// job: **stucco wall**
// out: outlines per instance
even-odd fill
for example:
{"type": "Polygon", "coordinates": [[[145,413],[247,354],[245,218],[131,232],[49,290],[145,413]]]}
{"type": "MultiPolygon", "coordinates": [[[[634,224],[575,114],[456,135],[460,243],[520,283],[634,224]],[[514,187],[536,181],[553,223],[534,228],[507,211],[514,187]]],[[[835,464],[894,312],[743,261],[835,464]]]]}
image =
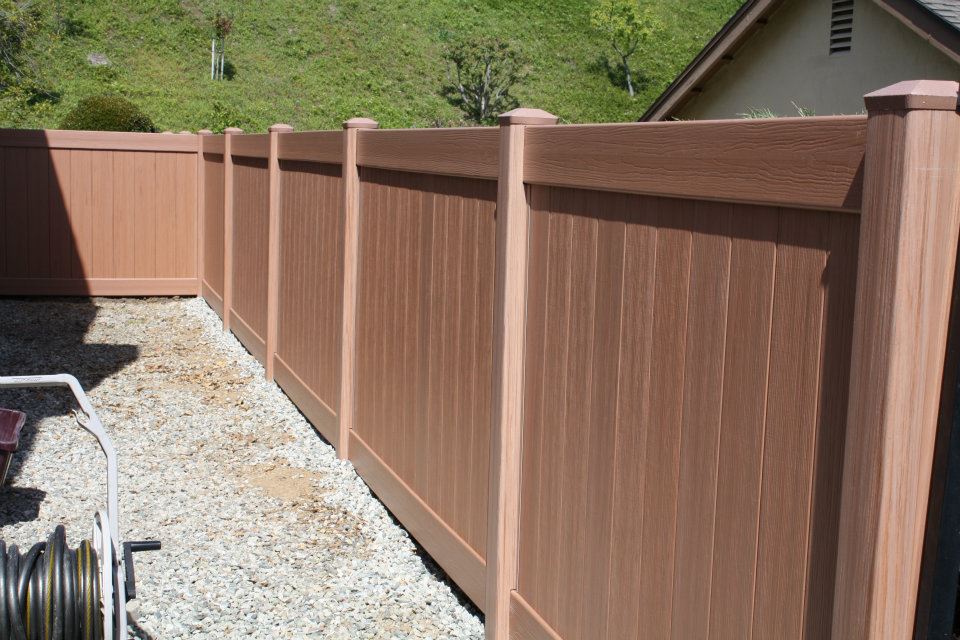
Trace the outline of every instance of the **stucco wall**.
{"type": "Polygon", "coordinates": [[[957,79],[960,75],[960,65],[932,46],[871,0],[856,0],[854,13],[852,51],[829,56],[830,0],[791,0],[775,12],[765,26],[744,44],[733,60],[722,67],[704,86],[704,92],[689,101],[673,116],[684,119],[735,118],[753,108],[769,108],[779,115],[797,115],[793,102],[820,115],[861,113],[864,94],[902,80],[915,79],[957,79]]]}

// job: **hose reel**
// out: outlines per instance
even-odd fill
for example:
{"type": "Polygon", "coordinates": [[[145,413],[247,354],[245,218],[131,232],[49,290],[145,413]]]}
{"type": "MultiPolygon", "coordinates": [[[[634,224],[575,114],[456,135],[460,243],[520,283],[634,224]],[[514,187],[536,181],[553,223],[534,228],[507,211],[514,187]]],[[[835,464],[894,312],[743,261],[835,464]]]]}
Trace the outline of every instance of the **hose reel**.
{"type": "Polygon", "coordinates": [[[0,377],[0,388],[66,386],[72,391],[82,410],[76,414],[78,424],[95,436],[107,460],[107,509],[95,513],[91,538],[82,541],[76,549],[68,548],[64,526],[57,526],[45,541],[36,543],[25,554],[15,545],[8,546],[0,540],[0,640],[127,640],[126,602],[136,597],[133,552],[160,549],[158,541],[120,543],[118,521],[117,468],[115,449],[79,383],[73,376],[63,374],[46,376],[0,377]]]}

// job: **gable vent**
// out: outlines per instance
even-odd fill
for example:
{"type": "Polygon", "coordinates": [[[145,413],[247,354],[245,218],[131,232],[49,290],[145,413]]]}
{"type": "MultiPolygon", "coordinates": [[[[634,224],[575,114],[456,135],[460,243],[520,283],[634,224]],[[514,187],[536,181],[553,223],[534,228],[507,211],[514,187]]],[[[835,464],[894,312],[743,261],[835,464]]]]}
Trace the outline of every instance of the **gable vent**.
{"type": "Polygon", "coordinates": [[[829,51],[830,55],[850,51],[852,42],[854,0],[832,0],[831,22],[829,51]]]}

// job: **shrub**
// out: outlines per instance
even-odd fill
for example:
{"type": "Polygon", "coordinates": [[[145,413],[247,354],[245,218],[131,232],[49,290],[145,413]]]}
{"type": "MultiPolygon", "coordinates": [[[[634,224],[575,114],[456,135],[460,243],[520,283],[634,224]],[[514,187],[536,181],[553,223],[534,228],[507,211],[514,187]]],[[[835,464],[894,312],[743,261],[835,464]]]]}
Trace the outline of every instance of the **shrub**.
{"type": "Polygon", "coordinates": [[[600,0],[591,13],[591,24],[603,34],[619,58],[619,64],[623,71],[629,96],[634,98],[635,92],[630,58],[655,34],[664,29],[664,25],[647,9],[641,9],[635,0],[600,0]]]}
{"type": "Polygon", "coordinates": [[[443,90],[449,101],[459,107],[469,120],[477,124],[496,124],[496,115],[517,106],[518,102],[511,94],[512,87],[526,77],[527,57],[516,47],[510,43],[494,37],[487,36],[474,39],[462,39],[453,41],[445,47],[444,56],[451,68],[450,82],[443,90]]]}
{"type": "Polygon", "coordinates": [[[100,131],[149,132],[154,132],[155,128],[151,119],[141,111],[139,107],[123,97],[110,95],[101,95],[84,98],[77,105],[64,119],[60,125],[62,129],[100,131]]]}
{"type": "Polygon", "coordinates": [[[242,114],[233,109],[230,105],[215,99],[212,104],[212,109],[205,119],[206,125],[214,134],[222,134],[226,128],[233,127],[245,128],[249,127],[248,119],[242,114]]]}

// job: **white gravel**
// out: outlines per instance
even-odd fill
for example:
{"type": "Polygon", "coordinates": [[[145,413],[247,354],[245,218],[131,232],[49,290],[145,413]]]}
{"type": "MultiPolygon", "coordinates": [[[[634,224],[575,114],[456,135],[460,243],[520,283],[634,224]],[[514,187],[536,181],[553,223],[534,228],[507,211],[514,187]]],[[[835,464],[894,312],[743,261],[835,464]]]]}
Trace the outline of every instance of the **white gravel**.
{"type": "MultiPolygon", "coordinates": [[[[126,539],[161,539],[163,551],[136,555],[138,599],[133,608],[133,638],[328,638],[332,639],[483,638],[482,621],[366,487],[348,463],[337,461],[333,452],[276,386],[263,380],[263,369],[232,336],[222,333],[220,320],[200,299],[6,300],[0,300],[0,372],[5,375],[69,372],[81,379],[119,452],[121,535],[126,539]]],[[[93,515],[103,502],[103,459],[91,437],[74,425],[61,391],[0,391],[0,406],[22,409],[31,415],[6,488],[0,489],[0,538],[26,547],[44,538],[58,522],[65,524],[71,546],[89,536],[93,515]]]]}

